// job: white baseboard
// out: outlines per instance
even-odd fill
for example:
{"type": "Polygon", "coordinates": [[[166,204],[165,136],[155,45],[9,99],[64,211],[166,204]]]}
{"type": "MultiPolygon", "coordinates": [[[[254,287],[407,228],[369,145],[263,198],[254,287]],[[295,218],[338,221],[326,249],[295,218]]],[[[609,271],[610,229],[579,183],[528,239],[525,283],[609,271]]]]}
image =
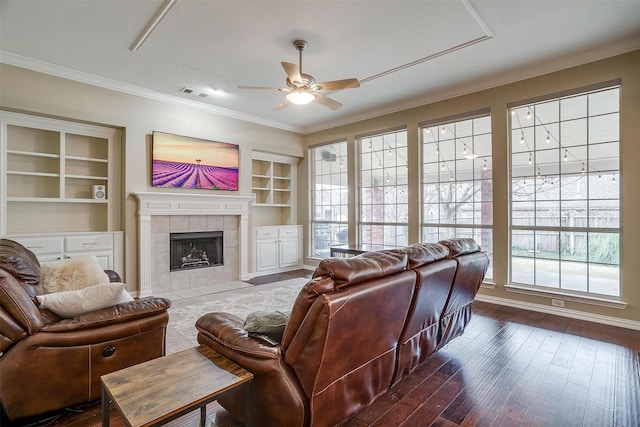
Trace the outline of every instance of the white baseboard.
{"type": "Polygon", "coordinates": [[[635,330],[640,330],[640,322],[636,321],[607,316],[568,309],[520,301],[499,297],[477,294],[475,299],[479,301],[539,312],[566,317],[614,326],[635,330]]]}

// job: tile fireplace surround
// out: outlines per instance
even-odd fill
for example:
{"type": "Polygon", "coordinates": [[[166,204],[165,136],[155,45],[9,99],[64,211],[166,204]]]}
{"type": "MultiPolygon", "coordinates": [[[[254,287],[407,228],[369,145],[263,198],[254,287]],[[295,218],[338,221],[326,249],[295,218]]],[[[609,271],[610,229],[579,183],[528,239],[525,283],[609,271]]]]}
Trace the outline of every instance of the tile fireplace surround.
{"type": "Polygon", "coordinates": [[[253,196],[196,195],[190,194],[148,192],[133,193],[138,200],[138,249],[139,271],[139,296],[144,297],[161,292],[199,287],[209,284],[235,280],[245,280],[250,278],[248,269],[249,245],[249,235],[248,222],[249,204],[254,201],[253,196]],[[223,231],[224,265],[220,266],[183,271],[169,272],[169,233],[194,231],[223,231]]]}

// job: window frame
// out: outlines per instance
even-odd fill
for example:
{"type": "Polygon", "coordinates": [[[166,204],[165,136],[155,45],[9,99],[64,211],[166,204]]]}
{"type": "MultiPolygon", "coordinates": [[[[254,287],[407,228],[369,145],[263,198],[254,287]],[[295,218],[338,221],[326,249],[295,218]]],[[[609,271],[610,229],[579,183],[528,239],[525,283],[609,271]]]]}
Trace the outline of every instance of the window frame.
{"type": "MultiPolygon", "coordinates": [[[[321,259],[330,256],[329,247],[339,245],[343,245],[348,243],[349,218],[348,214],[349,206],[348,155],[348,143],[346,139],[339,140],[315,145],[308,148],[310,168],[309,180],[310,186],[310,231],[309,233],[310,257],[321,259]],[[316,157],[320,150],[329,148],[329,158],[332,154],[336,154],[336,160],[340,166],[340,173],[330,172],[321,176],[331,176],[339,175],[339,182],[345,184],[337,191],[342,192],[346,191],[346,203],[340,203],[340,215],[346,216],[346,219],[337,221],[336,220],[316,219],[316,209],[327,204],[316,205],[318,195],[321,194],[316,185],[318,176],[316,167],[317,161],[316,157]],[[330,238],[326,240],[326,256],[317,252],[318,250],[322,250],[325,245],[324,241],[319,242],[316,238],[316,227],[319,226],[327,230],[330,238]],[[341,146],[337,151],[335,146],[341,146]]],[[[342,193],[338,198],[342,200],[342,193]]],[[[333,162],[330,157],[327,161],[333,162]]],[[[329,205],[333,206],[333,202],[329,205]]]]}
{"type": "Polygon", "coordinates": [[[355,141],[357,149],[357,195],[356,218],[357,241],[358,245],[372,249],[407,246],[409,237],[408,169],[408,130],[406,126],[394,128],[356,136],[355,141]],[[395,194],[396,203],[363,203],[363,188],[379,188],[393,190],[395,194]],[[382,206],[382,212],[388,206],[395,211],[396,219],[399,212],[403,209],[406,213],[406,221],[385,221],[383,212],[383,220],[363,221],[363,215],[365,211],[373,212],[376,206],[382,206]],[[364,172],[368,172],[369,179],[373,178],[373,170],[383,168],[383,176],[386,175],[385,181],[382,186],[363,187],[364,172]],[[386,185],[387,183],[391,184],[391,174],[387,173],[384,166],[389,157],[384,154],[388,152],[393,159],[390,163],[390,168],[395,168],[394,178],[396,181],[396,185],[386,185]],[[381,230],[382,241],[374,241],[365,237],[366,233],[373,236],[374,230],[381,230]],[[371,168],[363,169],[365,162],[363,161],[365,152],[371,153],[371,168]],[[405,168],[404,185],[397,183],[398,179],[403,177],[397,172],[401,168],[405,168]],[[404,144],[399,146],[397,139],[399,134],[404,134],[404,144]],[[399,156],[397,147],[404,148],[404,153],[399,156]],[[374,157],[379,163],[380,167],[374,169],[374,157]],[[404,195],[407,200],[399,204],[398,199],[404,195]],[[393,236],[393,241],[387,239],[387,232],[393,236]],[[393,135],[393,147],[386,137],[391,139],[393,135]],[[364,232],[365,228],[369,228],[369,233],[364,232]],[[367,150],[362,148],[367,144],[367,150]],[[376,153],[381,153],[379,157],[376,153]]]}
{"type": "Polygon", "coordinates": [[[422,122],[418,126],[420,153],[420,173],[419,177],[420,205],[420,238],[422,242],[433,242],[452,237],[470,237],[477,241],[490,258],[490,265],[485,276],[485,282],[493,282],[494,207],[493,198],[493,176],[492,111],[488,108],[422,122]],[[430,184],[438,188],[441,197],[441,185],[450,185],[449,197],[457,198],[457,187],[464,186],[467,195],[471,191],[471,201],[467,199],[452,203],[471,206],[471,219],[467,220],[455,218],[448,222],[441,222],[443,203],[439,200],[434,203],[427,203],[427,188],[430,184]],[[432,221],[426,211],[428,206],[436,207],[438,212],[432,221]],[[428,229],[437,230],[437,237],[428,240],[426,233],[428,229]],[[457,128],[470,124],[471,130],[458,135],[457,128]],[[487,222],[482,212],[485,206],[490,206],[490,218],[487,222]],[[486,120],[485,129],[476,129],[477,119],[486,120]],[[463,179],[458,179],[458,165],[468,168],[460,173],[463,179]],[[441,141],[442,127],[450,136],[441,141]],[[482,195],[488,193],[488,199],[476,198],[478,192],[482,195]],[[437,157],[433,162],[431,155],[436,153],[437,157]],[[426,141],[429,134],[434,141],[426,141]],[[453,147],[440,145],[453,143],[453,147]]]}
{"type": "MultiPolygon", "coordinates": [[[[619,81],[613,81],[554,94],[508,105],[509,205],[508,287],[542,291],[562,296],[619,301],[622,295],[621,263],[622,259],[622,210],[621,149],[622,145],[620,128],[621,104],[621,85],[619,81]],[[533,224],[517,223],[526,219],[516,220],[516,212],[520,211],[516,203],[520,203],[514,192],[517,178],[522,181],[518,188],[525,189],[528,177],[534,193],[533,224]],[[590,120],[596,118],[617,115],[617,138],[608,142],[592,141],[590,120]],[[592,224],[591,210],[594,202],[611,201],[612,210],[617,210],[617,225],[601,227],[592,224]],[[617,290],[612,293],[598,292],[592,282],[592,276],[598,266],[607,266],[617,273],[617,290]],[[614,263],[591,261],[592,254],[591,247],[596,247],[591,243],[592,239],[614,239],[617,259],[614,263]],[[615,110],[591,115],[589,97],[611,90],[617,90],[617,101],[615,110]],[[603,145],[611,143],[617,144],[616,156],[617,168],[606,170],[592,166],[589,152],[603,151],[609,148],[603,145]],[[606,174],[616,182],[617,198],[600,198],[590,194],[595,182],[606,174]],[[570,129],[571,121],[584,120],[586,124],[585,143],[573,142],[561,143],[562,128],[570,129]],[[563,224],[563,209],[571,210],[572,202],[577,206],[583,201],[586,225],[574,226],[563,224]],[[570,102],[585,96],[585,115],[562,118],[562,101],[570,102]],[[535,122],[538,118],[535,107],[558,102],[558,121],[540,120],[539,126],[535,122]],[[528,164],[533,166],[534,176],[514,173],[514,153],[520,154],[528,152],[528,164]],[[586,248],[585,260],[572,260],[563,241],[579,239],[586,248]],[[514,267],[514,257],[533,260],[533,280],[523,281],[522,271],[514,267]],[[514,256],[514,244],[524,238],[533,239],[533,256],[514,256]],[[585,182],[587,196],[583,200],[566,195],[571,177],[575,183],[585,182]],[[516,111],[533,110],[533,126],[522,126],[514,127],[513,117],[520,117],[516,111]],[[557,241],[557,256],[536,256],[536,249],[541,247],[544,238],[548,242],[557,241]],[[586,270],[585,289],[576,289],[577,285],[571,285],[571,270],[580,268],[586,270]],[[553,213],[553,205],[557,203],[557,224],[541,224],[542,214],[540,208],[544,208],[546,202],[549,212],[553,213]],[[538,158],[548,162],[544,165],[549,166],[550,154],[557,158],[553,163],[558,170],[554,173],[544,172],[538,165],[538,158]],[[542,282],[543,273],[549,274],[549,268],[558,265],[557,282],[542,282]],[[546,201],[545,196],[537,196],[542,185],[550,186],[549,193],[553,190],[554,183],[558,188],[558,196],[550,195],[546,201]],[[516,132],[531,150],[519,151],[513,148],[518,143],[516,132]],[[552,148],[541,149],[549,142],[558,144],[556,156],[552,148]],[[549,128],[552,124],[557,124],[557,136],[549,128]],[[546,135],[538,135],[537,126],[543,128],[546,135]],[[533,128],[532,133],[527,131],[529,127],[533,128]],[[568,164],[573,163],[573,172],[568,164]],[[583,152],[587,158],[579,157],[583,152]],[[543,268],[545,261],[547,270],[543,268]]],[[[526,200],[521,204],[526,207],[526,200]]],[[[524,163],[516,167],[522,168],[524,163]]]]}

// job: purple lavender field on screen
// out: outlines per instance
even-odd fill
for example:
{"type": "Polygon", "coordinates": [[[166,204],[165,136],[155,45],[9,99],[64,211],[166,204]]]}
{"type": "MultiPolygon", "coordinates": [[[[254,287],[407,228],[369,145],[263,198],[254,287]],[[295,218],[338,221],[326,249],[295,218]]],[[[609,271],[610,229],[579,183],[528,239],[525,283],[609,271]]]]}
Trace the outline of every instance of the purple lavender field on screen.
{"type": "Polygon", "coordinates": [[[238,191],[238,169],[206,165],[167,161],[153,159],[153,168],[152,185],[156,187],[167,187],[197,189],[230,190],[233,191],[238,191]]]}

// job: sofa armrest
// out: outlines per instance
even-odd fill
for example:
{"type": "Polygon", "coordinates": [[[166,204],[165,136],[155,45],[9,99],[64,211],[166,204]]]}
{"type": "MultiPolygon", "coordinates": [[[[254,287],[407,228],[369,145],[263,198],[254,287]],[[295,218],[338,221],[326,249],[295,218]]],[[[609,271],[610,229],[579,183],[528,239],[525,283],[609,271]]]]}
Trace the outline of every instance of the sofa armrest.
{"type": "MultiPolygon", "coordinates": [[[[211,348],[254,374],[254,378],[251,384],[254,398],[252,411],[254,420],[261,420],[261,424],[275,426],[298,426],[309,425],[307,402],[304,393],[294,372],[286,363],[281,353],[281,345],[270,346],[257,339],[249,337],[247,331],[243,329],[244,323],[242,319],[227,313],[210,313],[201,317],[196,323],[198,342],[211,348]]],[[[220,398],[218,402],[235,418],[245,424],[247,419],[245,394],[236,392],[220,398]]]]}
{"type": "Polygon", "coordinates": [[[112,270],[104,270],[104,271],[107,275],[109,278],[110,282],[122,282],[122,280],[119,274],[116,272],[112,270]]]}
{"type": "Polygon", "coordinates": [[[110,325],[128,322],[135,320],[152,316],[166,312],[171,307],[171,301],[164,298],[152,297],[148,297],[96,310],[68,319],[63,319],[56,322],[45,325],[40,331],[53,332],[62,332],[89,329],[100,327],[104,325],[110,325]]]}
{"type": "MultiPolygon", "coordinates": [[[[215,342],[220,346],[232,351],[242,358],[255,359],[279,359],[281,354],[280,345],[272,346],[264,343],[260,340],[248,336],[248,332],[244,328],[244,321],[233,314],[225,313],[209,313],[199,318],[196,323],[196,328],[200,334],[215,342]]],[[[250,370],[249,367],[243,364],[246,368],[250,370]]]]}

